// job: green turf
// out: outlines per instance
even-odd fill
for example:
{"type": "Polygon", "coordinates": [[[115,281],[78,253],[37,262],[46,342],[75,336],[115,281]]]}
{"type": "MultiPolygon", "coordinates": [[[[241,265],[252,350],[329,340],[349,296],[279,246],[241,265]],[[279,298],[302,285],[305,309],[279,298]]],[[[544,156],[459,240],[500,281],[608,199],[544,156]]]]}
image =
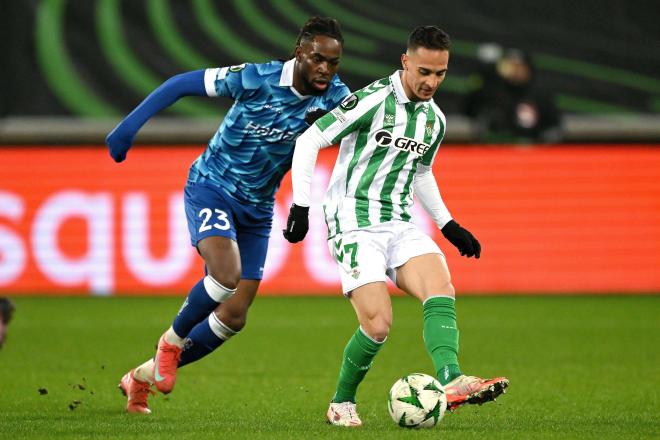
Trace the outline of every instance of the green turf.
{"type": "Polygon", "coordinates": [[[659,406],[660,380],[660,297],[462,297],[458,304],[462,370],[477,375],[507,375],[511,381],[510,392],[493,404],[462,408],[458,413],[446,416],[437,430],[409,431],[395,426],[386,411],[386,391],[399,376],[418,371],[432,374],[432,365],[424,350],[421,335],[421,305],[409,298],[394,298],[394,324],[386,346],[381,351],[357,396],[364,427],[353,431],[325,425],[323,417],[332,394],[343,346],[357,326],[349,303],[341,298],[259,298],[253,307],[245,331],[209,357],[180,371],[176,389],[168,398],[161,395],[151,401],[153,415],[146,417],[123,414],[124,402],[115,387],[122,373],[153,354],[154,344],[179,306],[180,298],[16,298],[17,310],[6,347],[0,351],[0,438],[133,438],[137,439],[332,438],[443,438],[447,439],[510,438],[660,438],[659,406]]]}

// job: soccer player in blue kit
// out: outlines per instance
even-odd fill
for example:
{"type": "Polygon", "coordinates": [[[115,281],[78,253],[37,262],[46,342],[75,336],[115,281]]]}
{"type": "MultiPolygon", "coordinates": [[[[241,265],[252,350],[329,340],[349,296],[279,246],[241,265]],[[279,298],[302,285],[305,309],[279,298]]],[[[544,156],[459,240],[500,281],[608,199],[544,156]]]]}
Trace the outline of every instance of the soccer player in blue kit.
{"type": "Polygon", "coordinates": [[[138,130],[151,117],[184,96],[225,96],[235,102],[205,150],[192,164],[184,191],[185,209],[192,243],[205,262],[206,274],[191,290],[171,326],[159,340],[156,356],[126,373],[118,387],[128,397],[127,412],[150,414],[147,400],[153,384],[162,394],[171,392],[175,384],[177,368],[197,360],[213,351],[244,327],[248,310],[256,294],[263,272],[272,222],[275,193],[285,173],[290,170],[295,140],[316,118],[338,106],[350,92],[336,75],[343,49],[343,39],[338,21],[330,18],[311,17],[301,28],[292,60],[259,64],[246,64],[188,72],[172,77],[153,92],[113,129],[106,139],[110,154],[117,163],[124,160],[138,130]]]}

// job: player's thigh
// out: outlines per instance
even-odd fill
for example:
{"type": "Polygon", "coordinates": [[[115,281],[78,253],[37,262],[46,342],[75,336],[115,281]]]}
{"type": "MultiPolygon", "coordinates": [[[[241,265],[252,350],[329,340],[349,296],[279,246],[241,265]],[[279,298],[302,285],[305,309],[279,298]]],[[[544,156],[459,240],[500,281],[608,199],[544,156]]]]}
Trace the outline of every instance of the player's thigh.
{"type": "Polygon", "coordinates": [[[454,294],[449,271],[443,254],[435,242],[415,225],[408,222],[394,222],[390,227],[394,234],[388,253],[388,271],[396,285],[409,294],[423,300],[436,295],[453,296],[454,294]]]}
{"type": "Polygon", "coordinates": [[[241,262],[239,249],[236,241],[226,237],[216,236],[211,236],[205,238],[198,242],[197,247],[200,254],[204,260],[208,274],[225,287],[229,289],[233,289],[237,287],[240,278],[241,268],[241,262]]]}
{"type": "Polygon", "coordinates": [[[241,266],[241,279],[238,285],[236,293],[227,301],[219,306],[216,313],[220,320],[234,330],[239,331],[245,324],[248,310],[256,296],[260,282],[263,276],[272,222],[272,210],[248,206],[242,206],[236,216],[238,223],[236,228],[237,242],[240,254],[241,266]]]}
{"type": "Polygon", "coordinates": [[[349,297],[359,322],[364,331],[372,338],[379,341],[384,340],[387,336],[392,323],[392,308],[390,296],[385,282],[380,281],[366,284],[355,289],[351,292],[349,297]]]}
{"type": "Polygon", "coordinates": [[[224,195],[220,189],[209,185],[187,183],[184,192],[184,203],[188,228],[190,233],[192,246],[196,246],[205,263],[210,275],[226,287],[233,288],[237,286],[241,270],[240,252],[236,242],[236,224],[233,212],[234,208],[230,199],[224,195]]]}
{"type": "Polygon", "coordinates": [[[409,294],[423,301],[432,296],[454,296],[454,290],[452,285],[449,270],[444,257],[440,254],[434,253],[429,253],[410,258],[410,259],[396,270],[396,280],[397,286],[409,294]]]}

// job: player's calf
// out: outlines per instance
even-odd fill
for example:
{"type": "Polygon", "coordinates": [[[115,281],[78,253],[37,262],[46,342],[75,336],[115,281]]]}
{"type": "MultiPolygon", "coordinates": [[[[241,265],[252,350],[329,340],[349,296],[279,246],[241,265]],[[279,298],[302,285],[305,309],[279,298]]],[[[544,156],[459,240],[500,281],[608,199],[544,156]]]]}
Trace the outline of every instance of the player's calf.
{"type": "Polygon", "coordinates": [[[185,300],[173,322],[172,327],[174,334],[181,338],[187,337],[191,330],[220,304],[226,301],[235,294],[236,289],[226,287],[220,283],[211,276],[207,275],[192,288],[185,300]]]}

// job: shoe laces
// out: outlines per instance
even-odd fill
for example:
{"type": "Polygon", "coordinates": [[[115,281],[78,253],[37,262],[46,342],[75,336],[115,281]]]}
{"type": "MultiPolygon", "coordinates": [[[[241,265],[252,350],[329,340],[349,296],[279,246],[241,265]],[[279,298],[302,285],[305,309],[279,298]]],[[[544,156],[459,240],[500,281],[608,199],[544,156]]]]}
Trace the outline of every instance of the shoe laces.
{"type": "Polygon", "coordinates": [[[150,384],[146,382],[142,382],[132,378],[131,382],[130,395],[130,399],[132,403],[143,406],[147,406],[147,401],[149,394],[154,396],[157,394],[151,388],[150,384]]]}
{"type": "Polygon", "coordinates": [[[456,381],[456,382],[447,387],[446,391],[459,394],[465,394],[473,392],[479,389],[480,385],[484,382],[483,379],[473,376],[460,376],[456,381]]]}
{"type": "Polygon", "coordinates": [[[354,403],[346,401],[348,402],[342,402],[337,405],[335,409],[342,417],[347,417],[352,420],[357,419],[356,405],[354,403]]]}

